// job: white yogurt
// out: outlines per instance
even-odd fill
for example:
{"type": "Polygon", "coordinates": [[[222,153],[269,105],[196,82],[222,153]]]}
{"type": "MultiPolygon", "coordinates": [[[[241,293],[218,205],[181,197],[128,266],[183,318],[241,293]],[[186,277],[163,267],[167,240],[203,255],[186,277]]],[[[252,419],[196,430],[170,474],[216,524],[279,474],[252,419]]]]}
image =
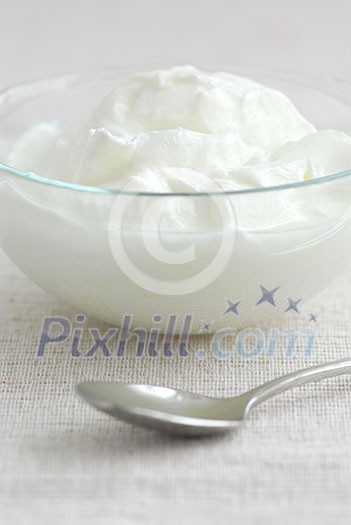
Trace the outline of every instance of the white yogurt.
{"type": "MultiPolygon", "coordinates": [[[[285,313],[288,299],[306,299],[321,289],[339,270],[348,251],[350,204],[343,182],[277,191],[220,197],[220,204],[229,219],[224,229],[213,198],[199,199],[196,214],[183,201],[171,194],[260,188],[317,178],[351,168],[351,138],[341,131],[327,130],[319,131],[302,117],[292,103],[284,94],[247,79],[224,73],[206,73],[189,66],[135,75],[120,82],[90,117],[76,129],[63,132],[59,123],[42,123],[29,130],[15,145],[8,158],[8,164],[27,171],[84,185],[141,192],[171,193],[170,197],[162,197],[162,227],[166,234],[167,251],[175,257],[193,245],[198,247],[196,258],[188,264],[168,264],[167,260],[148,257],[144,248],[154,247],[159,235],[158,226],[143,228],[144,215],[158,199],[138,196],[128,204],[128,197],[64,190],[17,180],[3,190],[2,212],[11,225],[4,242],[6,250],[25,272],[46,289],[85,312],[117,325],[125,313],[134,315],[134,326],[152,327],[152,315],[162,314],[164,327],[169,314],[176,314],[180,320],[189,313],[194,316],[193,332],[200,332],[203,320],[215,320],[211,330],[229,325],[247,326],[269,318],[274,312],[285,313]],[[127,202],[124,240],[129,246],[130,255],[141,267],[141,271],[164,284],[168,280],[167,293],[145,286],[118,265],[106,232],[115,198],[119,199],[117,211],[127,202]],[[234,245],[219,273],[216,263],[210,280],[198,288],[185,285],[182,293],[176,292],[176,283],[198,275],[212,263],[218,253],[223,229],[230,231],[236,228],[234,245]],[[261,285],[268,289],[278,287],[275,304],[259,304],[261,285]],[[225,315],[226,298],[240,303],[239,314],[225,315]],[[32,244],[22,248],[28,238],[32,244]],[[23,213],[28,219],[23,226],[23,213]]],[[[118,230],[122,225],[117,221],[113,226],[118,230]]]]}
{"type": "Polygon", "coordinates": [[[76,130],[64,135],[56,123],[43,123],[30,130],[16,145],[8,160],[11,165],[49,177],[62,173],[62,178],[86,185],[121,189],[132,180],[136,191],[167,192],[183,191],[189,192],[202,190],[197,173],[201,174],[200,181],[207,177],[226,190],[263,187],[315,178],[347,169],[351,166],[351,138],[342,132],[333,130],[317,131],[314,126],[301,116],[290,100],[282,93],[241,77],[225,73],[207,73],[190,66],[181,66],[168,69],[134,75],[120,82],[102,102],[91,117],[76,130]]]}

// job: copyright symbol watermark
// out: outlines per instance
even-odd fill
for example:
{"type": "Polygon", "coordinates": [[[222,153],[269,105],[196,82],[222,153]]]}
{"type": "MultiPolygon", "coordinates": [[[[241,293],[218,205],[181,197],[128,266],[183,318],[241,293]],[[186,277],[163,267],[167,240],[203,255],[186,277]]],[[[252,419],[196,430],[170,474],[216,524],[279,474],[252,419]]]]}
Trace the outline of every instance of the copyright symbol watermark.
{"type": "Polygon", "coordinates": [[[110,247],[115,261],[127,277],[143,289],[162,295],[184,295],[201,290],[217,279],[225,269],[231,260],[236,240],[237,224],[235,210],[230,196],[223,193],[222,188],[210,178],[200,174],[201,182],[201,194],[144,194],[137,191],[135,182],[129,181],[115,198],[109,216],[108,231],[110,247]]]}

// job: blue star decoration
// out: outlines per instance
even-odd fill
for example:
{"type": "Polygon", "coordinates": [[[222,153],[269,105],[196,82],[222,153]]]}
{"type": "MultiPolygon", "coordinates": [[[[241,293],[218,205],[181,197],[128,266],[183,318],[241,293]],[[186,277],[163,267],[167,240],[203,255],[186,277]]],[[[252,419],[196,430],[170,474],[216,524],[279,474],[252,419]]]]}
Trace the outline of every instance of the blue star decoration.
{"type": "Polygon", "coordinates": [[[210,327],[213,322],[214,321],[210,321],[208,322],[202,321],[202,326],[201,331],[207,331],[207,333],[210,329],[210,327]]]}
{"type": "Polygon", "coordinates": [[[319,314],[314,314],[310,313],[309,315],[310,315],[309,321],[313,322],[317,322],[317,318],[319,314]]]}
{"type": "Polygon", "coordinates": [[[273,306],[276,307],[275,298],[274,300],[274,295],[280,287],[281,286],[278,286],[273,289],[269,290],[264,287],[265,286],[260,285],[262,296],[256,304],[256,306],[257,306],[265,302],[267,302],[273,306]]]}
{"type": "Polygon", "coordinates": [[[239,301],[235,303],[230,300],[227,297],[226,299],[227,304],[227,308],[225,311],[223,315],[230,313],[235,313],[233,314],[239,315],[239,313],[237,309],[241,301],[239,301]]]}
{"type": "Polygon", "coordinates": [[[288,298],[288,301],[289,305],[287,309],[286,308],[285,313],[292,310],[299,314],[300,312],[298,308],[299,303],[302,301],[302,298],[296,301],[291,300],[293,299],[288,298]]]}

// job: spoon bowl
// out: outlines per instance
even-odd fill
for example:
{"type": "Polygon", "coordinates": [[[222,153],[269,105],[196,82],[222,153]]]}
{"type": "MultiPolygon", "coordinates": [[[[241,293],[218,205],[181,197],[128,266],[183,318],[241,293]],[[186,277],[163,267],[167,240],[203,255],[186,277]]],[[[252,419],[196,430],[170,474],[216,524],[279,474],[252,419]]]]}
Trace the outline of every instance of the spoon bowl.
{"type": "Polygon", "coordinates": [[[123,419],[132,423],[168,431],[193,434],[202,433],[215,433],[232,429],[239,426],[243,420],[247,404],[244,396],[237,396],[235,408],[230,399],[219,399],[200,395],[170,388],[149,385],[97,382],[88,382],[77,385],[77,391],[80,396],[95,407],[115,417],[123,419]]]}
{"type": "Polygon", "coordinates": [[[117,418],[145,427],[172,432],[191,435],[208,435],[232,430],[239,427],[254,406],[283,391],[308,382],[351,372],[351,359],[346,359],[308,368],[280,377],[238,396],[224,399],[204,396],[176,389],[149,385],[99,382],[87,382],[76,385],[77,393],[86,401],[95,407],[117,418]]]}

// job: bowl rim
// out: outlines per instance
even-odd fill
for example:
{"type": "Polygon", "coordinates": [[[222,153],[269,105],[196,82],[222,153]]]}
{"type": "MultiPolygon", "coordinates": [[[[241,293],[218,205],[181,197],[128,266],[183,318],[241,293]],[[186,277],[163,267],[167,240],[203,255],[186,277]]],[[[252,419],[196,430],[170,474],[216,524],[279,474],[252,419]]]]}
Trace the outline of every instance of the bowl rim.
{"type": "MultiPolygon", "coordinates": [[[[126,191],[122,189],[85,185],[45,177],[29,171],[25,171],[0,162],[0,170],[16,178],[51,187],[76,191],[109,195],[119,195],[149,197],[196,197],[219,196],[233,196],[247,194],[262,194],[299,188],[325,184],[351,176],[351,168],[343,171],[312,179],[270,186],[254,188],[244,188],[236,190],[227,190],[196,192],[166,192],[126,191]]],[[[0,91],[0,97],[2,98],[17,92],[39,86],[43,86],[48,83],[59,82],[73,83],[92,72],[103,74],[116,71],[132,72],[133,68],[123,65],[118,66],[114,65],[101,68],[92,68],[71,73],[49,76],[39,79],[16,84],[0,91]]],[[[279,73],[278,77],[287,80],[298,85],[307,84],[291,77],[291,71],[285,71],[281,69],[256,67],[252,64],[251,68],[274,74],[279,73]]],[[[225,65],[220,64],[216,67],[207,66],[208,70],[226,71],[225,65]]],[[[319,89],[332,96],[337,97],[336,93],[331,90],[319,89]]],[[[315,85],[308,83],[308,87],[318,90],[315,85]]],[[[232,64],[226,68],[234,69],[232,64]]],[[[310,76],[306,75],[310,81],[310,76]]]]}
{"type": "Polygon", "coordinates": [[[191,197],[232,196],[248,194],[265,194],[278,191],[290,190],[303,187],[326,184],[330,182],[346,178],[351,176],[351,169],[334,174],[309,180],[272,186],[225,191],[189,192],[166,192],[124,191],[123,189],[109,188],[105,188],[94,186],[82,185],[59,180],[46,178],[31,172],[25,172],[11,167],[5,164],[0,163],[0,171],[3,171],[17,178],[56,188],[90,193],[110,195],[119,195],[149,197],[191,197]]]}

